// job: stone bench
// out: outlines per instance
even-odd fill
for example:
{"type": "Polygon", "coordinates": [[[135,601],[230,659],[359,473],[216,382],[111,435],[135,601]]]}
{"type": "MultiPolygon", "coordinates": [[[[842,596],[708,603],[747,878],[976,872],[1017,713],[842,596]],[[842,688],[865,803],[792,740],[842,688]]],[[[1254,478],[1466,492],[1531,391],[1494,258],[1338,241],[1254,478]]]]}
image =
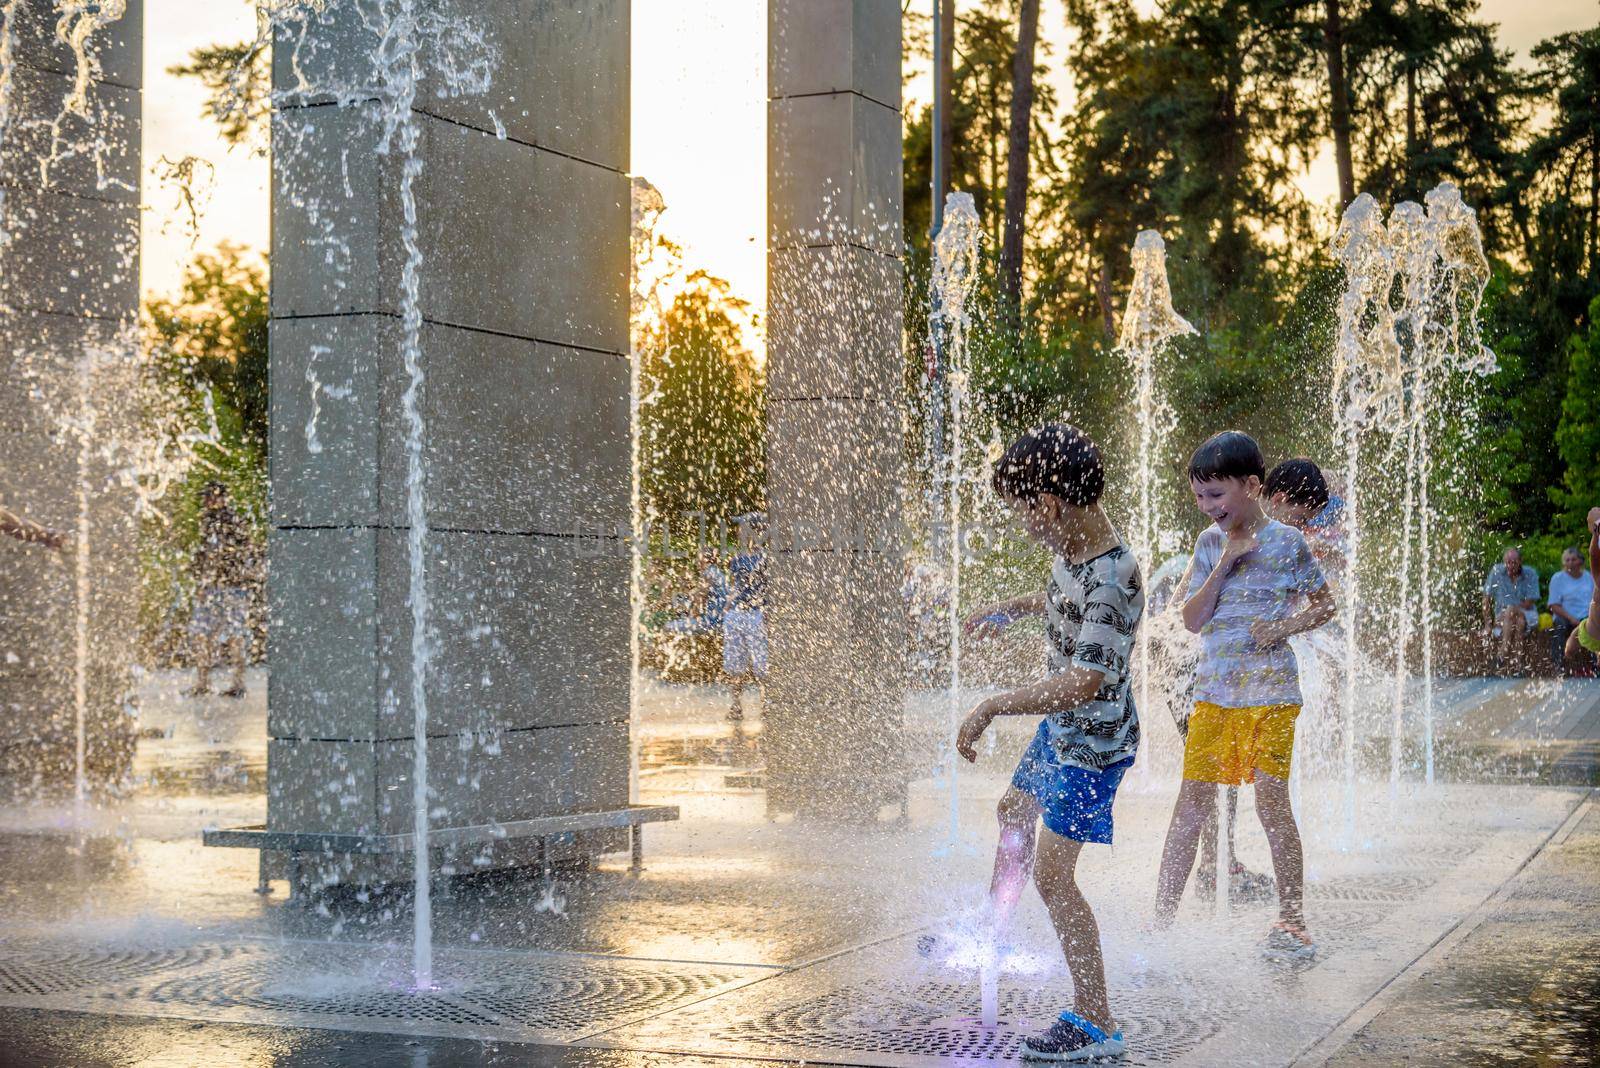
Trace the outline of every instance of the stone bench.
{"type": "MultiPolygon", "coordinates": [[[[551,865],[543,847],[545,838],[594,831],[628,829],[631,870],[636,873],[642,869],[643,851],[642,825],[679,819],[678,806],[633,805],[614,809],[586,810],[493,824],[430,828],[429,850],[462,848],[503,841],[531,841],[539,846],[533,862],[549,876],[551,865]]],[[[258,849],[261,854],[257,894],[270,893],[268,853],[286,854],[289,862],[288,875],[292,897],[301,891],[304,858],[323,856],[390,858],[413,852],[415,834],[356,834],[274,831],[261,824],[240,827],[209,829],[202,832],[203,845],[210,847],[258,849]]]]}

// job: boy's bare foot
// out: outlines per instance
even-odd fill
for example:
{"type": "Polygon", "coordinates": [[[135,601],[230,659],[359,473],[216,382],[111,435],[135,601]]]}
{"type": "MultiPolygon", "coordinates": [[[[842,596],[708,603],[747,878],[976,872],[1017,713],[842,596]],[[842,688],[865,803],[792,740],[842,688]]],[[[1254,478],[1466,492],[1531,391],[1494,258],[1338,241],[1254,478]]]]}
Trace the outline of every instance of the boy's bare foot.
{"type": "Polygon", "coordinates": [[[197,684],[183,691],[183,696],[194,697],[205,696],[211,693],[209,686],[197,684]]]}
{"type": "Polygon", "coordinates": [[[221,696],[229,698],[242,698],[246,693],[245,688],[241,685],[235,685],[221,692],[221,696]]]}

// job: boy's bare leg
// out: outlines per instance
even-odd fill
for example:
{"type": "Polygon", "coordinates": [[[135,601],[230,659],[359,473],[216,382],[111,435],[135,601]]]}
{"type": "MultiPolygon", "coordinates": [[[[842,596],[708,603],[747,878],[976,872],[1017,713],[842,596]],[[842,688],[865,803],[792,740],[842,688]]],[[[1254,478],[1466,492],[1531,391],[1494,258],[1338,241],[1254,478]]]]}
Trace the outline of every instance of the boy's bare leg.
{"type": "Polygon", "coordinates": [[[1292,809],[1287,781],[1257,771],[1256,784],[1256,809],[1268,840],[1279,893],[1281,922],[1303,929],[1303,852],[1301,839],[1292,809]]]}
{"type": "Polygon", "coordinates": [[[232,677],[230,692],[243,693],[245,688],[244,681],[247,656],[247,640],[242,636],[236,636],[230,639],[227,646],[232,666],[232,677]]]}
{"type": "Polygon", "coordinates": [[[1008,788],[997,808],[999,828],[994,867],[989,894],[989,914],[990,935],[996,939],[1008,926],[1024,887],[1033,871],[1040,806],[1035,798],[1013,786],[1008,788]]]}
{"type": "Polygon", "coordinates": [[[1156,924],[1164,928],[1172,923],[1180,904],[1184,888],[1194,864],[1199,837],[1205,824],[1212,820],[1215,810],[1216,783],[1183,780],[1164,846],[1157,887],[1156,924]]]}
{"type": "Polygon", "coordinates": [[[213,664],[217,658],[215,644],[210,637],[198,639],[196,646],[196,683],[188,692],[193,696],[199,696],[210,692],[210,675],[213,664]]]}
{"type": "Polygon", "coordinates": [[[1091,909],[1075,882],[1075,866],[1083,843],[1062,837],[1046,829],[1039,838],[1034,875],[1035,881],[1065,955],[1074,985],[1074,1012],[1109,1033],[1115,1030],[1109,1007],[1098,926],[1091,909]]]}
{"type": "MultiPolygon", "coordinates": [[[[1199,848],[1199,861],[1197,870],[1202,873],[1215,873],[1217,861],[1218,814],[1213,811],[1212,817],[1203,823],[1199,848]]],[[[1237,852],[1235,841],[1239,792],[1239,787],[1229,787],[1227,791],[1229,857],[1237,861],[1237,852]]]]}

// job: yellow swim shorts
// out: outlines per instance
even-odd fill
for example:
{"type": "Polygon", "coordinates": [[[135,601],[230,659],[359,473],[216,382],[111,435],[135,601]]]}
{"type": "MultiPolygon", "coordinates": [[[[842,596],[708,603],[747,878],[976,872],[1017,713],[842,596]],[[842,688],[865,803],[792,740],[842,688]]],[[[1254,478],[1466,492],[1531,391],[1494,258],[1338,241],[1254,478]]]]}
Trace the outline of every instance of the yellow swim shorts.
{"type": "Polygon", "coordinates": [[[1232,785],[1254,783],[1256,770],[1279,779],[1287,779],[1290,771],[1296,719],[1301,706],[1292,704],[1240,707],[1223,707],[1200,700],[1189,721],[1184,760],[1183,779],[1232,785]]]}

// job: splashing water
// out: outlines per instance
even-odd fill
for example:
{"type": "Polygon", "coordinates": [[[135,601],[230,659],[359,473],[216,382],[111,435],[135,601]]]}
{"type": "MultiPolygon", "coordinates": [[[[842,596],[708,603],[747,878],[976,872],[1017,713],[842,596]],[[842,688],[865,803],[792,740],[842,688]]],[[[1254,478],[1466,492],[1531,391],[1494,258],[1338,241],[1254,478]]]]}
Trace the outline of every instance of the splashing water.
{"type": "Polygon", "coordinates": [[[1341,757],[1345,843],[1354,841],[1356,801],[1355,766],[1355,724],[1357,687],[1360,589],[1359,554],[1361,543],[1360,507],[1361,436],[1383,402],[1386,384],[1382,371],[1398,361],[1389,298],[1394,276],[1393,260],[1376,200],[1364,192],[1347,208],[1333,242],[1333,252],[1345,270],[1345,289],[1337,310],[1331,399],[1343,451],[1343,477],[1346,488],[1346,539],[1350,562],[1339,608],[1344,638],[1341,728],[1341,757]]]}
{"type": "MultiPolygon", "coordinates": [[[[1166,266],[1165,243],[1157,231],[1143,230],[1137,236],[1132,250],[1133,278],[1121,326],[1118,350],[1133,372],[1136,404],[1137,446],[1136,503],[1132,533],[1134,552],[1147,583],[1159,565],[1158,555],[1167,551],[1172,528],[1159,510],[1157,458],[1165,455],[1168,438],[1176,424],[1175,413],[1158,383],[1157,360],[1174,338],[1195,332],[1194,327],[1174,310],[1166,266]]],[[[1151,708],[1152,663],[1150,626],[1139,627],[1137,654],[1139,688],[1138,703],[1141,712],[1151,708]]],[[[1141,779],[1150,775],[1151,758],[1139,761],[1141,779]]]]}
{"type": "Polygon", "coordinates": [[[1376,201],[1364,193],[1348,208],[1333,247],[1346,271],[1346,290],[1339,308],[1332,401],[1343,446],[1349,568],[1341,607],[1344,627],[1343,755],[1347,836],[1353,833],[1354,751],[1362,549],[1361,479],[1366,465],[1364,442],[1376,449],[1377,470],[1392,470],[1399,478],[1398,562],[1391,599],[1394,665],[1390,691],[1390,797],[1397,804],[1402,772],[1406,695],[1412,669],[1410,654],[1413,626],[1420,630],[1424,777],[1431,785],[1434,776],[1433,697],[1434,490],[1437,479],[1433,440],[1451,405],[1462,411],[1477,403],[1469,384],[1494,370],[1494,357],[1480,341],[1478,317],[1489,272],[1474,214],[1451,183],[1443,183],[1425,196],[1426,208],[1409,201],[1395,206],[1386,225],[1376,201]]]}
{"type": "MultiPolygon", "coordinates": [[[[948,447],[944,472],[948,530],[948,634],[950,665],[947,736],[951,741],[948,770],[949,804],[949,847],[955,849],[959,840],[958,755],[952,746],[961,720],[961,628],[960,597],[963,548],[961,513],[962,484],[966,480],[963,425],[970,378],[967,340],[972,321],[968,304],[978,281],[983,232],[972,195],[953,191],[946,199],[944,224],[934,243],[931,285],[938,317],[945,333],[948,413],[948,447]]],[[[936,480],[932,493],[936,499],[940,491],[936,480]]]]}

